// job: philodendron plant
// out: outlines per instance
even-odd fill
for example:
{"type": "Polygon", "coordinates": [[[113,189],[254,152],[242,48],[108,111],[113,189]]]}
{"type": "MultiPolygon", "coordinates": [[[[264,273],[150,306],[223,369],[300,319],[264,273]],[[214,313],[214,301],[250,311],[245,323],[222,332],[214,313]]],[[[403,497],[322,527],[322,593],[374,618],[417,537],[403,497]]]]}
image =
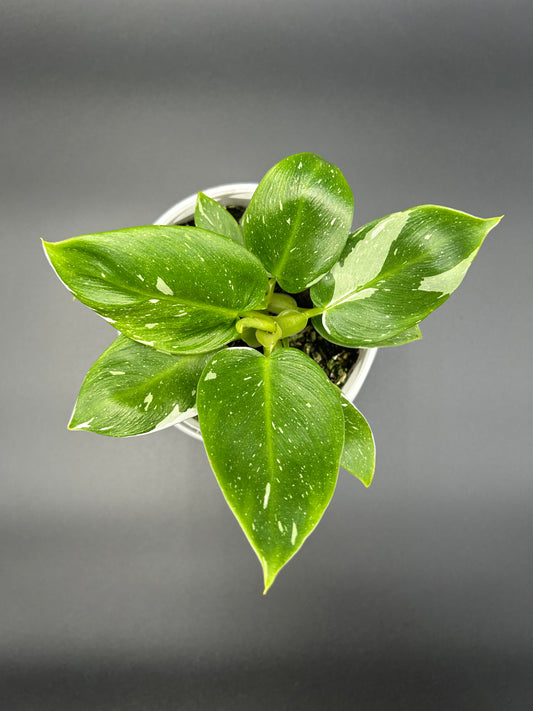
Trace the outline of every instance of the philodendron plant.
{"type": "Polygon", "coordinates": [[[294,556],[321,518],[334,492],[340,465],[369,487],[374,473],[374,441],[366,420],[311,357],[291,346],[291,340],[310,323],[324,339],[349,349],[400,345],[421,338],[418,324],[446,300],[461,282],[485,237],[501,218],[482,219],[444,207],[424,205],[389,215],[351,231],[354,207],[353,194],[339,169],[314,154],[303,153],[281,160],[261,180],[239,224],[224,207],[200,192],[195,211],[195,226],[145,226],[77,237],[58,243],[44,243],[47,256],[61,281],[76,297],[114,326],[120,334],[90,369],[82,385],[69,427],[119,438],[158,431],[197,414],[206,450],[222,492],[262,564],[266,592],[283,566],[294,556]],[[297,295],[310,289],[311,307],[297,295]]]}

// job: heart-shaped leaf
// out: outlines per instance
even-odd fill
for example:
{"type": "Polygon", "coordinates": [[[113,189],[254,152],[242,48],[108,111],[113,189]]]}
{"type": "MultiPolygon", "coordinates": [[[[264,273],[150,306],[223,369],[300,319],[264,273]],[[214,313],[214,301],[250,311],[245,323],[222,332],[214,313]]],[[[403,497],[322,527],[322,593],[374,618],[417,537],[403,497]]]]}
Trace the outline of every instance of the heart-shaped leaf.
{"type": "Polygon", "coordinates": [[[323,279],[311,288],[311,295],[314,305],[325,309],[320,318],[322,327],[329,339],[341,345],[370,347],[376,346],[411,328],[444,302],[459,285],[488,232],[499,222],[500,218],[482,219],[443,207],[426,205],[393,214],[364,226],[351,235],[339,261],[323,279]]]}
{"type": "Polygon", "coordinates": [[[261,181],[253,196],[242,220],[245,242],[252,253],[258,256],[270,274],[275,277],[286,292],[295,293],[303,291],[329,270],[339,257],[346,243],[353,218],[354,202],[351,190],[339,169],[313,153],[303,153],[288,157],[273,167],[261,181]]]}
{"type": "Polygon", "coordinates": [[[225,497],[260,560],[264,573],[266,593],[278,572],[297,551],[318,523],[334,491],[344,439],[344,420],[338,391],[317,364],[299,350],[282,349],[267,357],[250,348],[235,348],[218,352],[206,367],[199,383],[197,404],[201,430],[209,458],[225,497]]]}
{"type": "Polygon", "coordinates": [[[373,478],[375,465],[375,445],[371,429],[363,415],[343,396],[341,400],[345,424],[345,440],[340,463],[342,467],[355,476],[367,487],[371,484],[373,478]]]}
{"type": "Polygon", "coordinates": [[[261,304],[268,286],[267,274],[257,258],[228,238],[195,227],[147,226],[73,238],[56,244],[44,243],[46,252],[59,277],[75,296],[110,322],[122,333],[137,341],[169,353],[181,354],[212,351],[236,338],[235,323],[239,313],[252,309],[261,304]]]}
{"type": "Polygon", "coordinates": [[[203,193],[199,192],[196,204],[195,213],[195,226],[226,236],[238,243],[244,246],[244,240],[242,231],[239,225],[233,216],[222,206],[217,202],[203,193]]]}
{"type": "Polygon", "coordinates": [[[174,355],[163,353],[120,335],[91,367],[82,385],[69,426],[71,430],[86,430],[113,437],[124,437],[142,434],[168,427],[196,414],[196,393],[199,379],[203,369],[213,354],[174,355]]]}

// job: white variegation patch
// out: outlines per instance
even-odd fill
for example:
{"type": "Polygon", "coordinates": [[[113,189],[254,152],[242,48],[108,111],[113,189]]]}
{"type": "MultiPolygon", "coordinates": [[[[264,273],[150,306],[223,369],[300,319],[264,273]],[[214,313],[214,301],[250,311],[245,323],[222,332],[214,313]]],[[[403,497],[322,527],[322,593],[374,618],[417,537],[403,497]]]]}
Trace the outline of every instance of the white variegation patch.
{"type": "Polygon", "coordinates": [[[366,288],[351,295],[345,301],[353,301],[362,300],[368,298],[374,294],[378,290],[375,288],[366,288]]]}
{"type": "Polygon", "coordinates": [[[460,262],[453,268],[440,274],[430,276],[423,278],[418,288],[419,290],[440,293],[443,295],[451,294],[461,283],[478,251],[478,249],[468,257],[460,262]]]}
{"type": "Polygon", "coordinates": [[[146,412],[148,409],[148,408],[153,400],[153,394],[150,392],[145,398],[143,402],[144,402],[145,406],[144,408],[146,412]]]}
{"type": "Polygon", "coordinates": [[[95,418],[93,417],[91,418],[85,422],[79,424],[72,428],[74,430],[78,430],[88,428],[91,424],[95,418]]]}
{"type": "Polygon", "coordinates": [[[335,285],[333,295],[327,309],[332,308],[342,303],[372,296],[374,289],[362,289],[366,284],[378,277],[393,245],[409,218],[408,212],[398,212],[382,220],[359,241],[351,252],[344,258],[342,266],[335,265],[331,271],[335,281],[335,285]]]}
{"type": "Polygon", "coordinates": [[[197,415],[197,409],[194,407],[187,410],[181,413],[180,410],[179,405],[176,405],[170,413],[162,420],[158,423],[154,429],[154,431],[158,431],[176,424],[186,419],[188,419],[197,415]]]}
{"type": "Polygon", "coordinates": [[[268,505],[271,487],[271,483],[267,483],[263,500],[263,509],[266,509],[268,505]]]}
{"type": "Polygon", "coordinates": [[[135,335],[133,337],[137,342],[147,346],[154,347],[155,343],[155,341],[148,341],[144,340],[139,337],[135,335]]]}
{"type": "Polygon", "coordinates": [[[291,537],[291,544],[293,545],[295,544],[298,532],[297,528],[296,523],[293,522],[292,526],[291,537]]]}
{"type": "Polygon", "coordinates": [[[170,288],[160,276],[157,277],[156,287],[160,292],[170,296],[174,295],[174,291],[170,288]]]}
{"type": "Polygon", "coordinates": [[[460,284],[488,232],[499,222],[500,217],[486,220],[447,208],[433,205],[422,205],[387,217],[359,229],[351,238],[350,249],[322,281],[311,289],[311,297],[315,305],[323,309],[322,318],[314,321],[316,327],[333,342],[350,347],[368,347],[399,344],[420,338],[420,331],[412,329],[438,307],[460,284]],[[401,333],[406,334],[407,340],[402,339],[401,333]],[[363,302],[370,297],[371,303],[363,302]]]}

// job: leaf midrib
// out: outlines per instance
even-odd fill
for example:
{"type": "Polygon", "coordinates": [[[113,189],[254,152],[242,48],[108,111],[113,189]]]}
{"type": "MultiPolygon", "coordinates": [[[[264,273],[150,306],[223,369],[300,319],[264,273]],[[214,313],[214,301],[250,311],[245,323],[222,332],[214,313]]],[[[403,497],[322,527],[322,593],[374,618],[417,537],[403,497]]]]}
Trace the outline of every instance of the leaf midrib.
{"type": "Polygon", "coordinates": [[[271,357],[263,356],[262,369],[264,397],[265,406],[264,411],[265,437],[265,449],[267,453],[268,477],[268,482],[272,485],[274,466],[274,456],[272,434],[272,408],[271,367],[272,364],[271,357]]]}
{"type": "MultiPolygon", "coordinates": [[[[137,294],[143,297],[142,301],[138,301],[134,305],[138,306],[150,302],[151,297],[159,300],[168,301],[176,305],[181,305],[200,309],[217,313],[221,313],[229,316],[234,319],[239,315],[240,311],[248,310],[254,306],[244,306],[239,309],[230,309],[230,308],[207,303],[199,302],[189,299],[179,299],[174,295],[165,294],[156,290],[148,294],[136,288],[127,286],[124,290],[128,293],[137,294]]],[[[132,305],[125,305],[115,304],[108,308],[115,309],[128,308],[132,305]]],[[[100,304],[98,302],[86,299],[94,304],[100,304]]],[[[82,298],[76,294],[77,298],[83,302],[82,298]]],[[[102,306],[98,306],[99,310],[103,310],[102,306]]],[[[122,289],[121,285],[115,284],[122,289]]]]}
{"type": "Polygon", "coordinates": [[[291,224],[290,236],[286,243],[286,245],[273,271],[277,277],[281,276],[286,263],[289,257],[290,251],[293,246],[297,228],[300,227],[305,201],[301,196],[312,185],[313,181],[312,179],[317,171],[316,167],[310,170],[309,178],[298,185],[300,197],[297,211],[295,219],[294,226],[291,224]]]}
{"type": "MultiPolygon", "coordinates": [[[[180,364],[177,362],[165,369],[150,377],[145,381],[143,381],[142,388],[144,385],[149,386],[156,381],[166,377],[178,368],[180,364]]],[[[119,391],[120,395],[124,394],[133,393],[142,386],[130,387],[122,388],[121,387],[119,391]]],[[[112,369],[114,365],[110,364],[110,369],[112,369]]],[[[119,346],[117,346],[116,350],[120,350],[119,346]]],[[[173,354],[168,354],[170,358],[173,354]]],[[[123,398],[117,398],[121,401],[123,398]]],[[[122,376],[115,376],[118,377],[124,377],[122,376]]],[[[176,358],[180,358],[177,355],[176,358]]],[[[120,367],[124,367],[122,364],[120,367]]],[[[128,375],[126,372],[126,378],[128,375]]],[[[131,375],[128,377],[132,377],[131,375]]]]}
{"type": "MultiPolygon", "coordinates": [[[[178,300],[174,295],[169,295],[156,289],[148,294],[132,285],[127,285],[123,286],[119,283],[115,282],[110,285],[129,293],[142,296],[142,303],[149,302],[151,298],[157,298],[160,300],[166,300],[174,303],[192,307],[226,315],[232,318],[236,318],[241,311],[251,309],[259,303],[259,300],[252,302],[252,305],[248,304],[239,308],[232,309],[207,303],[197,302],[193,300],[187,299],[178,300]]],[[[83,303],[95,310],[103,310],[106,306],[89,298],[82,298],[77,288],[75,292],[73,287],[68,286],[66,281],[62,277],[57,266],[52,263],[54,269],[61,282],[83,303]]],[[[86,276],[92,279],[103,280],[94,272],[87,271],[86,276]]],[[[120,309],[121,305],[118,304],[107,307],[113,309],[120,309]]],[[[81,281],[81,275],[75,273],[75,277],[78,277],[81,281]]],[[[104,282],[104,285],[109,285],[109,282],[104,282]]],[[[135,304],[140,306],[140,301],[135,304]]],[[[128,304],[123,306],[127,308],[128,304]]]]}

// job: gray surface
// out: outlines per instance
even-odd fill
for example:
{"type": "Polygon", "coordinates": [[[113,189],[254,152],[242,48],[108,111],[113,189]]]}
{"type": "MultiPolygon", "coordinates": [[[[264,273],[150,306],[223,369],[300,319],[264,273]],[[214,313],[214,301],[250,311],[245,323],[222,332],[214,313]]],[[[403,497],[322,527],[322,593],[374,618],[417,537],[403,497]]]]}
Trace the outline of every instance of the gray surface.
{"type": "Polygon", "coordinates": [[[0,276],[2,332],[0,555],[0,706],[10,711],[78,709],[428,709],[530,709],[533,684],[531,405],[531,47],[532,5],[527,2],[332,0],[245,2],[20,0],[0,3],[2,259],[0,276]],[[46,265],[37,241],[150,222],[178,198],[210,185],[259,178],[277,159],[308,149],[339,165],[356,193],[356,224],[419,203],[436,202],[488,217],[506,212],[457,294],[423,325],[424,341],[381,353],[357,402],[375,429],[378,451],[376,481],[368,492],[345,473],[320,527],[263,599],[259,565],[222,499],[199,443],[172,431],[121,442],[64,430],[75,395],[88,366],[113,338],[109,326],[67,296],[46,265]]]}

